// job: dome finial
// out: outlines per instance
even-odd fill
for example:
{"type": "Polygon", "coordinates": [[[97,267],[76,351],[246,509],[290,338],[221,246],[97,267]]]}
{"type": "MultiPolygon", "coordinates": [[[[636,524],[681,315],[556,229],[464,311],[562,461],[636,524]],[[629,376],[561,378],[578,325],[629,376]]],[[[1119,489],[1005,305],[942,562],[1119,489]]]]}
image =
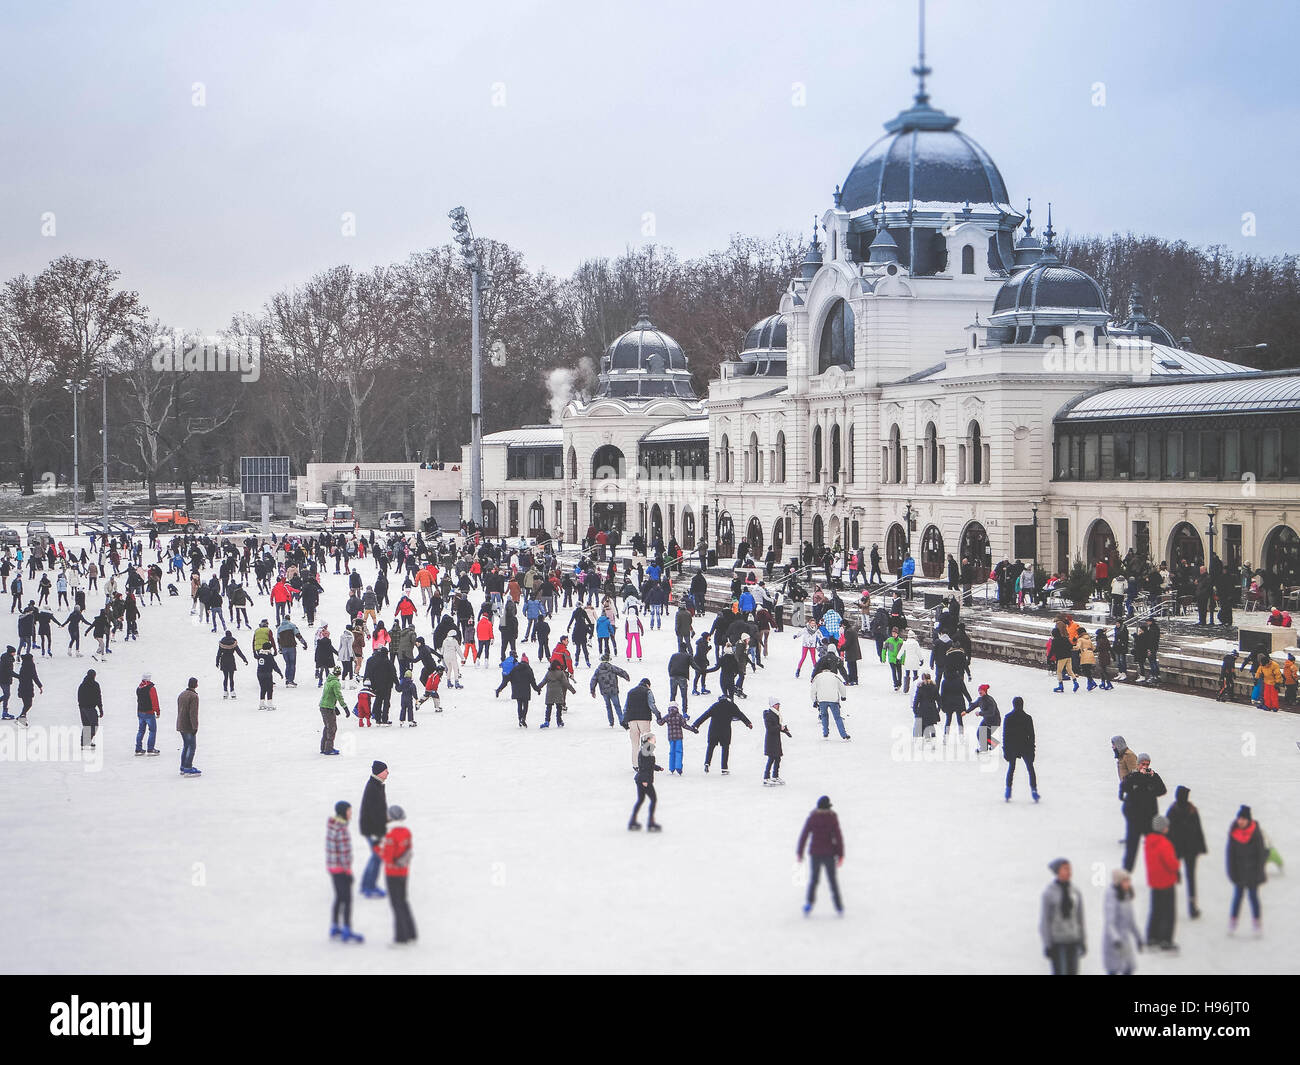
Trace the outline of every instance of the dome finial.
{"type": "Polygon", "coordinates": [[[814,249],[820,249],[820,244],[818,231],[819,229],[818,219],[814,215],[813,222],[813,230],[812,228],[813,237],[812,244],[814,249]]]}
{"type": "Polygon", "coordinates": [[[1025,221],[1025,236],[1032,236],[1033,231],[1032,218],[1032,199],[1027,197],[1027,207],[1025,221]]]}
{"type": "Polygon", "coordinates": [[[1055,240],[1056,234],[1053,228],[1052,217],[1052,204],[1049,200],[1048,209],[1048,217],[1047,226],[1043,233],[1046,240],[1046,248],[1055,250],[1055,240]]]}
{"type": "Polygon", "coordinates": [[[925,78],[933,71],[925,63],[925,0],[919,0],[918,17],[918,65],[911,70],[918,77],[918,89],[914,100],[919,108],[928,106],[929,98],[925,88],[925,78]]]}
{"type": "Polygon", "coordinates": [[[834,204],[837,209],[841,207],[842,195],[841,186],[837,183],[833,195],[833,200],[834,204]]]}

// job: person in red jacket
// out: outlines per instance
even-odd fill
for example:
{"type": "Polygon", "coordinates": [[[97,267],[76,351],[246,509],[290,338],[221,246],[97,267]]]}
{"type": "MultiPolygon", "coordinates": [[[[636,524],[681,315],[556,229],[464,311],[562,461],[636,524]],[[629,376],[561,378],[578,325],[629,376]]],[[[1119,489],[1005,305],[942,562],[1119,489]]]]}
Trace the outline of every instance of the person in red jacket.
{"type": "Polygon", "coordinates": [[[844,857],[844,844],[837,816],[831,808],[831,801],[826,795],[818,799],[816,809],[810,813],[804,825],[798,841],[797,850],[798,861],[802,862],[806,843],[812,860],[808,890],[803,912],[807,917],[811,912],[821,871],[825,870],[837,914],[842,916],[843,908],[835,870],[842,864],[844,857]]]}
{"type": "Polygon", "coordinates": [[[275,606],[277,624],[291,615],[290,603],[292,598],[292,592],[284,580],[280,578],[272,588],[271,593],[271,599],[275,606]]]}
{"type": "Polygon", "coordinates": [[[486,665],[489,659],[491,646],[494,636],[494,629],[491,613],[480,614],[476,628],[476,636],[478,643],[476,663],[480,660],[486,665]]]}
{"type": "Polygon", "coordinates": [[[409,905],[407,891],[410,861],[413,855],[412,833],[401,823],[405,818],[404,810],[399,806],[393,805],[388,808],[388,821],[391,826],[382,842],[375,847],[375,851],[384,861],[388,893],[394,915],[396,944],[414,943],[417,938],[416,928],[409,905]]]}
{"type": "Polygon", "coordinates": [[[570,676],[574,676],[575,670],[572,656],[569,649],[568,638],[567,634],[561,636],[558,643],[549,660],[553,664],[557,664],[567,672],[570,676]]]}
{"type": "Polygon", "coordinates": [[[1175,922],[1175,886],[1180,878],[1180,864],[1172,841],[1168,838],[1169,822],[1166,817],[1158,815],[1152,819],[1152,831],[1146,835],[1144,845],[1147,880],[1151,890],[1151,903],[1147,931],[1148,946],[1168,951],[1178,950],[1173,941],[1175,922]]]}
{"type": "Polygon", "coordinates": [[[156,739],[157,723],[160,713],[160,707],[156,688],[151,679],[151,673],[145,673],[136,690],[138,722],[135,753],[138,756],[148,755],[157,756],[161,754],[156,748],[156,739]],[[148,731],[147,750],[141,746],[148,731]]]}

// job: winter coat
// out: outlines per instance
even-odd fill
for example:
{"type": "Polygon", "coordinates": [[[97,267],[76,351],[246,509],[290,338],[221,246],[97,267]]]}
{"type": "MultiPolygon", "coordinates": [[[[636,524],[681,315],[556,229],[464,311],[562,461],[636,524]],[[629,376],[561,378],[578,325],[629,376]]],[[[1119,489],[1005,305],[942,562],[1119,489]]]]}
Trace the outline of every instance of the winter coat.
{"type": "Polygon", "coordinates": [[[649,681],[642,681],[628,691],[625,702],[624,715],[624,721],[649,721],[658,714],[649,681]]]}
{"type": "Polygon", "coordinates": [[[899,663],[903,656],[904,640],[900,637],[892,636],[885,640],[882,648],[881,661],[891,664],[899,663]]]}
{"type": "Polygon", "coordinates": [[[847,692],[845,685],[839,673],[826,670],[815,675],[812,681],[812,699],[815,705],[823,702],[834,703],[840,703],[846,698],[847,692]]]}
{"type": "Polygon", "coordinates": [[[569,674],[557,664],[553,663],[535,689],[540,692],[545,689],[544,696],[547,705],[554,705],[564,709],[566,703],[566,692],[576,692],[569,678],[569,674]]]}
{"type": "Polygon", "coordinates": [[[1258,886],[1266,881],[1265,867],[1268,853],[1262,831],[1257,822],[1251,821],[1245,829],[1239,829],[1234,821],[1229,831],[1226,852],[1227,877],[1235,885],[1246,887],[1258,886]]]}
{"type": "Polygon", "coordinates": [[[809,853],[814,857],[835,857],[841,860],[844,856],[844,843],[837,815],[833,810],[814,809],[806,820],[797,843],[797,855],[801,860],[807,843],[809,853]]]}
{"type": "Polygon", "coordinates": [[[1122,785],[1129,775],[1136,772],[1138,765],[1136,753],[1126,746],[1123,750],[1116,752],[1118,777],[1122,785]]]}
{"type": "Polygon", "coordinates": [[[635,779],[638,784],[653,784],[655,771],[663,769],[655,763],[654,755],[643,748],[638,752],[635,779]]]}
{"type": "Polygon", "coordinates": [[[1145,774],[1137,770],[1125,778],[1121,791],[1121,796],[1124,800],[1123,811],[1127,821],[1136,826],[1141,833],[1151,832],[1151,823],[1158,811],[1157,799],[1168,791],[1158,773],[1152,772],[1145,774]]]}
{"type": "Polygon", "coordinates": [[[331,816],[327,822],[326,851],[326,867],[328,873],[350,873],[352,869],[352,847],[347,821],[337,816],[331,816]]]}
{"type": "Polygon", "coordinates": [[[710,722],[708,734],[708,742],[726,745],[731,741],[732,720],[738,720],[752,728],[751,722],[730,699],[722,696],[701,715],[697,718],[695,724],[697,728],[707,720],[710,722]]]}
{"type": "Polygon", "coordinates": [[[160,710],[156,687],[151,681],[142,681],[136,689],[137,713],[150,713],[156,717],[160,715],[160,710]]]}
{"type": "Polygon", "coordinates": [[[1035,758],[1036,740],[1032,717],[1025,710],[1013,710],[1003,718],[1003,746],[1004,758],[1008,761],[1017,758],[1025,758],[1031,761],[1035,758]]]}
{"type": "Polygon", "coordinates": [[[788,728],[782,724],[779,713],[774,709],[770,708],[764,711],[763,718],[765,729],[764,755],[770,758],[782,758],[783,751],[781,735],[790,736],[788,728]]]}
{"type": "Polygon", "coordinates": [[[247,664],[247,659],[235,638],[232,636],[228,638],[224,637],[219,641],[216,659],[216,666],[225,672],[234,672],[236,668],[235,661],[236,656],[247,664]]]}
{"type": "Polygon", "coordinates": [[[914,716],[918,719],[922,729],[937,725],[940,719],[938,687],[931,682],[922,682],[915,687],[912,707],[914,716]]]}
{"type": "Polygon", "coordinates": [[[589,688],[590,692],[593,696],[598,686],[602,697],[611,697],[617,699],[619,695],[619,679],[630,680],[629,674],[625,671],[611,662],[603,661],[594,669],[589,688]]]}
{"type": "Polygon", "coordinates": [[[346,707],[346,702],[342,694],[341,679],[332,672],[326,677],[319,703],[320,709],[327,710],[333,708],[336,715],[341,707],[346,707]]]}
{"type": "Polygon", "coordinates": [[[698,729],[691,725],[681,711],[674,706],[670,706],[669,710],[660,718],[659,723],[667,727],[667,737],[670,742],[683,740],[684,730],[688,728],[692,731],[698,731],[698,729]]]}
{"type": "Polygon", "coordinates": [[[384,861],[385,873],[388,878],[400,877],[405,879],[409,874],[409,869],[413,854],[412,833],[404,826],[400,824],[387,833],[381,844],[375,847],[375,851],[384,861]]]}
{"type": "Polygon", "coordinates": [[[178,712],[176,730],[182,733],[197,733],[199,726],[199,698],[195,689],[187,688],[178,696],[177,703],[178,712]]]}
{"type": "MultiPolygon", "coordinates": [[[[1058,944],[1080,944],[1086,948],[1086,941],[1082,895],[1072,883],[1053,880],[1044,890],[1041,901],[1039,932],[1044,948],[1048,949],[1058,944]],[[1070,914],[1065,914],[1065,898],[1068,893],[1070,903],[1070,914]]],[[[1008,722],[1017,715],[1013,714],[1007,717],[1008,722]]]]}
{"type": "Polygon", "coordinates": [[[990,694],[983,694],[973,701],[970,706],[970,710],[978,712],[983,725],[991,729],[1000,725],[1002,719],[998,705],[995,699],[990,694]]]}
{"type": "Polygon", "coordinates": [[[1208,852],[1200,820],[1199,812],[1194,804],[1187,800],[1188,789],[1180,785],[1176,790],[1176,800],[1167,808],[1166,815],[1170,823],[1168,835],[1180,860],[1192,858],[1208,852]]]}
{"type": "Polygon", "coordinates": [[[1132,971],[1136,966],[1136,948],[1141,942],[1141,937],[1136,923],[1132,893],[1117,885],[1113,885],[1106,890],[1104,905],[1104,927],[1102,941],[1103,970],[1111,974],[1120,974],[1132,971]]]}
{"type": "Polygon", "coordinates": [[[386,650],[381,648],[373,653],[367,661],[363,675],[363,679],[369,682],[372,688],[378,693],[385,690],[390,692],[397,679],[396,670],[386,650]]]}
{"type": "Polygon", "coordinates": [[[1179,860],[1173,844],[1164,833],[1153,830],[1147,833],[1144,842],[1144,855],[1148,885],[1154,890],[1172,888],[1179,880],[1179,860]]]}
{"type": "Polygon", "coordinates": [[[970,701],[963,677],[960,671],[945,669],[940,686],[940,706],[942,711],[960,713],[965,711],[970,701]]]}
{"type": "Polygon", "coordinates": [[[1095,649],[1090,638],[1085,633],[1081,633],[1076,641],[1075,648],[1078,652],[1080,665],[1093,665],[1096,661],[1095,649]]]}
{"type": "Polygon", "coordinates": [[[103,710],[101,689],[98,681],[91,677],[85,677],[77,689],[78,704],[82,725],[96,725],[103,710]]]}
{"type": "Polygon", "coordinates": [[[536,689],[536,678],[530,663],[520,660],[511,670],[507,678],[511,691],[512,698],[527,703],[536,689]]]}
{"type": "Polygon", "coordinates": [[[315,666],[319,669],[330,670],[337,663],[337,655],[333,644],[329,637],[323,636],[316,641],[314,660],[315,666]]]}
{"type": "Polygon", "coordinates": [[[364,836],[372,838],[382,838],[386,833],[388,807],[386,797],[386,788],[384,782],[372,774],[365,784],[359,817],[359,831],[364,836]]]}

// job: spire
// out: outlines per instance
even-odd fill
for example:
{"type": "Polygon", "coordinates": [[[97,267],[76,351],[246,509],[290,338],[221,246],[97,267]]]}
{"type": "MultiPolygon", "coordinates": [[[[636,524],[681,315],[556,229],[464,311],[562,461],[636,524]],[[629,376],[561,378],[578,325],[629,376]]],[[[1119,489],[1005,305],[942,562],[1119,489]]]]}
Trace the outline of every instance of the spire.
{"type": "Polygon", "coordinates": [[[1052,222],[1052,204],[1049,200],[1048,209],[1048,220],[1046,229],[1044,231],[1044,236],[1046,239],[1046,247],[1055,250],[1055,233],[1052,222]]]}
{"type": "Polygon", "coordinates": [[[814,215],[813,224],[813,241],[801,265],[800,275],[804,281],[811,281],[823,263],[823,258],[818,233],[818,226],[816,217],[814,215]]]}
{"type": "Polygon", "coordinates": [[[1032,199],[1027,197],[1027,207],[1025,221],[1025,237],[1032,237],[1033,232],[1032,219],[1032,199]]]}
{"type": "Polygon", "coordinates": [[[1143,297],[1135,281],[1131,287],[1129,294],[1129,314],[1130,322],[1141,322],[1146,320],[1143,297]]]}
{"type": "Polygon", "coordinates": [[[927,108],[929,100],[925,87],[925,78],[933,72],[925,63],[925,0],[919,0],[918,13],[918,65],[910,71],[918,77],[918,89],[914,99],[918,108],[927,108]]]}

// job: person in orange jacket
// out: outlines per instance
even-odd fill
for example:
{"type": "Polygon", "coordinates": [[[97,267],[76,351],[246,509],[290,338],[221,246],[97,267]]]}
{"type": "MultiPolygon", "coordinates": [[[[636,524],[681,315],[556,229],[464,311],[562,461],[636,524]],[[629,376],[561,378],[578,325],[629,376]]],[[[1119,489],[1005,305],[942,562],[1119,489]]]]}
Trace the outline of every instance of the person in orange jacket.
{"type": "Polygon", "coordinates": [[[416,926],[410,909],[407,890],[410,864],[413,854],[412,833],[401,822],[405,820],[404,810],[400,806],[394,805],[388,808],[388,820],[390,827],[383,841],[375,847],[375,853],[383,859],[389,899],[393,910],[395,925],[395,944],[415,943],[417,937],[416,926]]]}
{"type": "Polygon", "coordinates": [[[1178,950],[1173,941],[1175,922],[1175,885],[1180,881],[1180,865],[1173,843],[1168,837],[1169,821],[1165,816],[1157,815],[1152,819],[1152,827],[1144,842],[1144,854],[1148,883],[1151,889],[1151,903],[1146,938],[1149,946],[1167,951],[1178,950]]]}
{"type": "Polygon", "coordinates": [[[476,636],[478,644],[476,663],[481,659],[486,665],[490,656],[491,645],[494,638],[494,628],[491,614],[486,612],[479,616],[476,628],[476,636]]]}
{"type": "Polygon", "coordinates": [[[1261,700],[1263,708],[1270,711],[1277,712],[1279,708],[1278,689],[1283,683],[1283,671],[1272,658],[1267,658],[1257,670],[1256,675],[1261,682],[1261,700]]]}
{"type": "Polygon", "coordinates": [[[1297,686],[1300,681],[1300,668],[1297,664],[1294,654],[1288,653],[1286,662],[1282,666],[1283,682],[1285,686],[1285,698],[1288,705],[1295,705],[1297,698],[1297,686]]]}

